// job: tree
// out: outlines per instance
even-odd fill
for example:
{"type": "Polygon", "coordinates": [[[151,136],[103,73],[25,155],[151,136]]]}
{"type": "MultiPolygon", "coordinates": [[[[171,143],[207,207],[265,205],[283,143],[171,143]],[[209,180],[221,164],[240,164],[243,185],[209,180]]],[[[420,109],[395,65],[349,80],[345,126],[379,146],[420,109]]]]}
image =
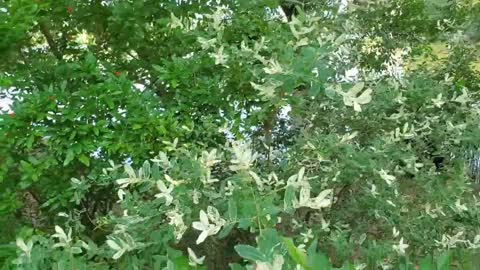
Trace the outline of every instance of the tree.
{"type": "Polygon", "coordinates": [[[72,268],[183,268],[194,267],[246,269],[292,269],[298,265],[307,270],[366,263],[373,268],[383,265],[411,267],[426,255],[439,255],[439,263],[451,259],[474,265],[474,257],[465,250],[478,250],[480,243],[478,216],[478,187],[472,179],[470,152],[479,146],[478,73],[475,28],[480,3],[476,1],[354,1],[346,5],[333,1],[53,1],[13,0],[0,4],[0,54],[5,61],[0,65],[0,84],[3,94],[14,100],[10,112],[0,116],[0,207],[2,230],[0,240],[8,248],[0,257],[8,267],[40,269],[61,265],[72,268]],[[439,251],[455,249],[457,256],[439,251]]]}

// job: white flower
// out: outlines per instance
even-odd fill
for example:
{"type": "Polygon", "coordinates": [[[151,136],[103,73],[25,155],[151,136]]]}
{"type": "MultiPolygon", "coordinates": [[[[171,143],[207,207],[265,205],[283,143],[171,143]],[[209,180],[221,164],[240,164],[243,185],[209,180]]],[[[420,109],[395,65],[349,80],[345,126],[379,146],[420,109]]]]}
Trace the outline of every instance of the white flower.
{"type": "Polygon", "coordinates": [[[171,194],[174,188],[174,186],[172,183],[167,189],[167,187],[163,181],[159,180],[157,182],[157,188],[159,189],[160,193],[156,194],[155,197],[158,198],[165,198],[166,204],[166,206],[168,206],[172,203],[173,199],[173,197],[171,194]]]}
{"type": "Polygon", "coordinates": [[[184,180],[173,180],[169,175],[165,174],[164,176],[167,182],[168,182],[175,187],[180,185],[181,184],[185,182],[184,180]]]}
{"type": "Polygon", "coordinates": [[[464,233],[465,232],[461,231],[459,232],[453,236],[448,235],[444,234],[442,236],[442,240],[440,241],[435,240],[435,241],[437,244],[438,245],[445,249],[449,249],[457,247],[458,242],[459,243],[463,243],[467,242],[465,240],[461,239],[464,233]]]}
{"type": "Polygon", "coordinates": [[[358,131],[355,131],[351,133],[347,133],[343,135],[340,141],[340,143],[347,143],[352,140],[356,137],[358,136],[358,131]]]}
{"type": "Polygon", "coordinates": [[[202,49],[204,50],[208,50],[210,47],[214,47],[215,43],[216,43],[216,39],[214,38],[210,39],[206,39],[202,37],[198,37],[197,40],[200,44],[202,49]]]}
{"type": "Polygon", "coordinates": [[[387,203],[394,207],[396,207],[396,205],[390,200],[386,200],[387,203]]]}
{"type": "Polygon", "coordinates": [[[189,265],[192,266],[202,265],[204,261],[205,257],[206,256],[203,256],[199,258],[197,256],[192,249],[188,247],[187,249],[189,258],[189,265]]]}
{"type": "Polygon", "coordinates": [[[348,106],[353,106],[354,110],[357,112],[361,112],[362,110],[360,105],[368,104],[371,100],[372,98],[371,93],[372,95],[372,90],[369,88],[364,91],[360,94],[360,93],[364,88],[364,84],[365,83],[361,82],[353,86],[348,92],[344,93],[345,92],[341,92],[339,93],[343,95],[343,100],[345,105],[348,106]]]}
{"type": "Polygon", "coordinates": [[[329,227],[330,225],[330,221],[327,222],[322,216],[321,218],[321,229],[324,231],[328,232],[330,231],[329,227]]]}
{"type": "Polygon", "coordinates": [[[224,54],[224,47],[222,46],[215,51],[215,53],[211,53],[209,54],[215,61],[215,65],[227,65],[228,55],[224,54]]]}
{"type": "Polygon", "coordinates": [[[106,241],[106,244],[112,249],[117,252],[111,257],[115,260],[119,259],[124,253],[134,249],[135,245],[133,238],[129,235],[125,233],[124,234],[126,241],[122,239],[118,238],[116,240],[118,241],[114,241],[110,239],[106,241]]]}
{"type": "Polygon", "coordinates": [[[438,94],[436,98],[432,99],[432,101],[435,107],[440,108],[441,108],[444,103],[445,105],[445,101],[442,100],[442,94],[440,94],[442,93],[438,94]]]}
{"type": "Polygon", "coordinates": [[[138,177],[133,169],[130,165],[126,164],[124,167],[125,172],[128,176],[127,178],[123,178],[116,180],[116,182],[121,188],[125,188],[132,184],[134,184],[139,183],[143,181],[139,172],[138,177]]]}
{"type": "Polygon", "coordinates": [[[253,88],[258,91],[259,91],[259,93],[262,97],[267,99],[275,96],[275,89],[282,85],[284,83],[277,81],[269,80],[269,81],[263,84],[262,85],[251,82],[250,83],[253,88]]]}
{"type": "Polygon", "coordinates": [[[309,39],[305,37],[306,38],[301,38],[303,39],[299,40],[294,44],[293,48],[294,50],[298,48],[298,47],[305,46],[309,44],[309,39]]]}
{"type": "Polygon", "coordinates": [[[397,227],[393,227],[392,233],[393,231],[393,237],[395,238],[399,236],[399,231],[395,228],[397,227]]]}
{"type": "Polygon", "coordinates": [[[204,185],[208,185],[212,183],[218,182],[220,180],[216,178],[211,178],[211,172],[210,168],[208,168],[205,170],[205,174],[203,175],[202,176],[201,180],[204,185]]]}
{"type": "Polygon", "coordinates": [[[427,203],[425,206],[425,210],[428,215],[433,218],[437,218],[438,217],[437,213],[442,214],[440,215],[446,216],[442,209],[442,207],[438,206],[434,209],[432,209],[430,203],[427,203]]]}
{"type": "Polygon", "coordinates": [[[469,95],[467,88],[464,87],[462,90],[462,95],[458,96],[459,97],[454,97],[452,100],[456,102],[461,103],[463,105],[464,105],[469,102],[472,101],[469,95]]]}
{"type": "Polygon", "coordinates": [[[327,207],[331,205],[332,201],[331,194],[333,190],[331,189],[327,189],[321,192],[314,198],[310,198],[310,187],[309,185],[307,186],[302,186],[300,190],[299,200],[294,201],[294,207],[297,208],[304,207],[308,207],[314,209],[319,209],[327,207]]]}
{"type": "Polygon", "coordinates": [[[362,263],[360,264],[356,264],[355,266],[355,270],[362,270],[366,268],[367,266],[367,264],[366,263],[362,263]]]}
{"type": "Polygon", "coordinates": [[[272,59],[268,61],[268,66],[264,68],[264,72],[268,74],[279,74],[284,73],[284,71],[282,67],[277,60],[273,59],[272,59]]]}
{"type": "Polygon", "coordinates": [[[309,240],[314,238],[313,232],[312,234],[312,229],[308,229],[307,232],[303,233],[300,234],[303,236],[303,242],[305,243],[309,243],[307,242],[311,241],[309,240]]]}
{"type": "Polygon", "coordinates": [[[371,187],[370,191],[373,197],[375,197],[380,194],[377,192],[377,190],[376,185],[372,184],[371,187]]]}
{"type": "Polygon", "coordinates": [[[225,195],[230,196],[232,195],[234,190],[235,190],[235,187],[231,181],[227,181],[227,186],[225,188],[225,195]]]}
{"type": "Polygon", "coordinates": [[[180,240],[187,229],[188,229],[183,220],[183,214],[179,213],[177,208],[174,209],[169,211],[166,214],[169,220],[169,225],[172,225],[174,228],[174,233],[176,240],[180,240]]]}
{"type": "Polygon", "coordinates": [[[194,204],[199,204],[199,198],[200,200],[202,193],[195,189],[192,192],[192,199],[194,204]]]}
{"type": "Polygon", "coordinates": [[[258,188],[261,192],[263,189],[263,183],[261,179],[255,172],[251,171],[249,171],[249,174],[255,182],[258,187],[258,188]]]}
{"type": "Polygon", "coordinates": [[[31,254],[31,251],[33,247],[33,243],[32,240],[29,240],[26,244],[22,238],[17,238],[16,241],[16,246],[23,252],[25,256],[29,258],[31,254]]]}
{"type": "Polygon", "coordinates": [[[242,52],[246,52],[250,53],[254,51],[253,50],[249,48],[248,47],[245,43],[244,39],[243,41],[242,39],[241,46],[241,50],[242,52]]]}
{"type": "Polygon", "coordinates": [[[393,245],[393,248],[398,254],[403,255],[405,254],[405,250],[410,246],[408,244],[404,243],[404,241],[403,236],[400,240],[398,245],[393,245]]]}
{"type": "Polygon", "coordinates": [[[225,222],[219,215],[217,210],[213,207],[209,206],[207,209],[208,215],[201,209],[199,215],[200,221],[194,222],[192,223],[192,227],[197,230],[202,231],[196,241],[197,245],[205,241],[205,239],[209,236],[217,234],[225,222]],[[211,220],[214,224],[209,224],[211,220]]]}
{"type": "Polygon", "coordinates": [[[94,36],[90,34],[89,35],[84,28],[81,33],[77,34],[75,41],[78,44],[83,47],[87,46],[88,45],[94,44],[94,36]]]}
{"type": "Polygon", "coordinates": [[[272,172],[268,175],[267,180],[265,183],[268,185],[274,185],[276,187],[282,185],[286,184],[285,183],[283,180],[279,180],[277,174],[276,176],[275,172],[272,172]]]}
{"type": "Polygon", "coordinates": [[[164,169],[166,169],[170,167],[170,163],[168,158],[166,154],[164,152],[160,151],[157,157],[158,158],[150,159],[152,162],[160,164],[164,169]]]}
{"type": "Polygon", "coordinates": [[[117,192],[117,195],[119,199],[117,202],[121,202],[123,201],[126,194],[124,190],[123,189],[119,189],[117,192]]]}
{"type": "Polygon", "coordinates": [[[230,170],[235,171],[244,170],[248,170],[253,163],[257,157],[257,153],[253,152],[246,143],[235,142],[233,143],[232,144],[232,148],[231,150],[234,154],[234,159],[230,162],[234,165],[230,165],[229,168],[230,170]]]}
{"type": "Polygon", "coordinates": [[[468,241],[468,248],[471,249],[476,249],[480,248],[480,234],[477,234],[474,239],[473,242],[469,241],[468,239],[467,243],[468,241]]]}
{"type": "Polygon", "coordinates": [[[181,20],[182,19],[177,18],[172,12],[170,15],[170,23],[167,25],[172,29],[178,28],[182,29],[184,28],[183,24],[181,20]]]}
{"type": "Polygon", "coordinates": [[[218,150],[214,149],[209,152],[207,151],[203,151],[202,153],[201,162],[205,168],[211,167],[216,164],[220,162],[219,158],[218,160],[217,157],[217,151],[218,150]]]}
{"type": "Polygon", "coordinates": [[[297,18],[294,15],[291,20],[291,22],[289,22],[290,29],[292,33],[296,39],[300,39],[302,35],[308,34],[314,30],[314,27],[304,27],[302,22],[297,18]],[[299,29],[296,28],[298,27],[299,29]]]}
{"type": "Polygon", "coordinates": [[[303,178],[305,171],[305,167],[302,167],[297,174],[292,175],[292,176],[287,179],[287,185],[294,186],[292,187],[299,188],[305,186],[310,187],[309,183],[303,178]]]}
{"type": "Polygon", "coordinates": [[[381,178],[390,186],[391,186],[396,179],[396,177],[387,173],[389,172],[382,169],[378,172],[381,178]]]}
{"type": "Polygon", "coordinates": [[[69,247],[72,240],[71,236],[72,232],[71,228],[69,228],[68,233],[67,235],[64,230],[59,226],[55,226],[55,229],[56,233],[51,236],[54,238],[58,238],[59,242],[53,245],[54,248],[59,247],[69,247]]]}
{"type": "Polygon", "coordinates": [[[205,14],[205,17],[213,20],[212,25],[212,26],[215,30],[219,31],[223,29],[222,23],[226,14],[225,13],[225,9],[222,7],[221,6],[217,6],[216,11],[212,14],[205,14]]]}
{"type": "Polygon", "coordinates": [[[468,211],[468,209],[465,204],[461,204],[461,202],[459,198],[455,203],[455,207],[458,212],[468,211]]]}

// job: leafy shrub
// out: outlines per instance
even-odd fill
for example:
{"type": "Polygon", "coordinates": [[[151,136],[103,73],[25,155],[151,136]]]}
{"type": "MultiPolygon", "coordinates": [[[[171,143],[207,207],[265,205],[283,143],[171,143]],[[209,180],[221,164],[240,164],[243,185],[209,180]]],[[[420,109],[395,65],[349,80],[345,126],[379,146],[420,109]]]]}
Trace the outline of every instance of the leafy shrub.
{"type": "Polygon", "coordinates": [[[5,269],[288,269],[476,269],[480,244],[480,206],[474,154],[479,147],[478,54],[471,32],[480,9],[479,1],[368,1],[343,7],[336,1],[151,1],[38,1],[16,0],[0,4],[0,29],[6,38],[0,44],[2,58],[0,81],[1,92],[13,100],[11,111],[0,116],[0,188],[1,259],[5,269]]]}

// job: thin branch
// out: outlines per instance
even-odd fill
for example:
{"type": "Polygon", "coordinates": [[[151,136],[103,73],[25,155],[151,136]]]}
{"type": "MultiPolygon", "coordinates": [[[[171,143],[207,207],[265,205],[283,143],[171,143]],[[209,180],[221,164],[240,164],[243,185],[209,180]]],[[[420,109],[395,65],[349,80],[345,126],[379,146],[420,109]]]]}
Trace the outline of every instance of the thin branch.
{"type": "Polygon", "coordinates": [[[45,21],[41,20],[39,23],[40,29],[42,33],[45,37],[50,48],[55,56],[58,60],[62,60],[62,56],[60,53],[47,24],[45,21]]]}

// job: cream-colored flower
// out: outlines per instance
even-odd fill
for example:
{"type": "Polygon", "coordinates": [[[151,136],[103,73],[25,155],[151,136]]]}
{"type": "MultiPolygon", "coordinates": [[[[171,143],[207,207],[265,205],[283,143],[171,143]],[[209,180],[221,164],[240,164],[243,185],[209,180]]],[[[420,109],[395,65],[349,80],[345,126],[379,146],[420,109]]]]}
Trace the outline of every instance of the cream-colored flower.
{"type": "Polygon", "coordinates": [[[204,175],[203,174],[201,180],[204,185],[208,185],[219,181],[219,179],[211,177],[211,169],[206,167],[204,175]]]}
{"type": "Polygon", "coordinates": [[[257,153],[253,152],[252,149],[250,149],[248,144],[240,142],[233,142],[232,145],[231,151],[233,152],[234,156],[234,157],[231,161],[232,165],[229,166],[230,170],[234,171],[247,170],[249,169],[252,164],[253,164],[257,157],[257,153]]]}
{"type": "Polygon", "coordinates": [[[56,233],[52,235],[53,238],[57,238],[59,242],[53,245],[54,248],[59,247],[69,247],[72,241],[72,236],[71,238],[72,232],[71,228],[69,228],[68,233],[68,234],[59,226],[55,226],[55,231],[56,233]]]}
{"type": "Polygon", "coordinates": [[[189,265],[192,266],[202,265],[204,261],[205,257],[206,256],[203,256],[199,258],[197,256],[192,249],[188,247],[187,249],[189,258],[189,265]]]}
{"type": "Polygon", "coordinates": [[[442,98],[442,94],[440,94],[442,93],[438,94],[436,98],[432,99],[432,101],[435,107],[440,108],[445,104],[445,102],[442,98]]]}
{"type": "Polygon", "coordinates": [[[16,241],[16,246],[24,253],[22,254],[29,258],[31,256],[31,252],[33,247],[33,243],[32,240],[29,240],[26,244],[22,238],[17,238],[16,241]]]}
{"type": "Polygon", "coordinates": [[[213,207],[209,206],[207,209],[208,214],[204,211],[200,209],[199,218],[200,220],[192,223],[192,227],[197,230],[201,231],[201,232],[196,241],[197,245],[205,241],[205,239],[209,236],[217,234],[225,223],[225,222],[220,216],[217,209],[213,207]],[[214,223],[210,223],[211,220],[214,223]]]}
{"type": "Polygon", "coordinates": [[[216,39],[214,38],[210,39],[206,39],[202,37],[198,37],[197,40],[200,44],[202,49],[204,50],[208,50],[209,48],[214,47],[215,43],[216,43],[216,39]]]}
{"type": "Polygon", "coordinates": [[[268,74],[279,74],[284,73],[284,70],[278,61],[274,59],[272,59],[268,61],[268,66],[264,68],[264,72],[268,74]]]}
{"type": "Polygon", "coordinates": [[[172,12],[170,15],[170,23],[167,25],[172,29],[178,28],[182,29],[184,28],[183,24],[180,18],[177,18],[172,12]]]}
{"type": "Polygon", "coordinates": [[[340,92],[343,96],[343,100],[345,105],[348,106],[353,106],[354,110],[358,112],[361,112],[362,110],[360,105],[364,105],[369,103],[370,102],[372,98],[371,93],[372,95],[372,90],[369,88],[364,91],[360,93],[364,88],[364,84],[365,83],[361,82],[353,86],[348,92],[344,93],[345,92],[340,92]]]}
{"type": "Polygon", "coordinates": [[[218,65],[226,65],[228,60],[228,54],[227,56],[224,52],[224,47],[222,46],[221,46],[214,51],[216,52],[208,54],[215,60],[215,64],[218,65]]]}
{"type": "Polygon", "coordinates": [[[80,33],[76,35],[75,41],[78,45],[83,46],[91,45],[95,43],[94,41],[94,37],[93,35],[88,33],[84,28],[80,33]]]}
{"type": "Polygon", "coordinates": [[[120,238],[115,238],[116,241],[109,239],[106,242],[107,245],[116,252],[115,253],[112,257],[115,260],[119,259],[124,253],[133,250],[135,247],[135,243],[132,237],[126,233],[123,234],[125,240],[120,238]]]}
{"type": "Polygon", "coordinates": [[[389,172],[382,169],[378,172],[381,178],[390,186],[393,184],[396,179],[396,177],[387,173],[389,172]]]}
{"type": "Polygon", "coordinates": [[[212,166],[220,162],[219,158],[218,160],[217,157],[217,151],[216,149],[212,149],[210,152],[206,151],[204,151],[202,152],[201,161],[202,165],[207,168],[212,166]]]}
{"type": "Polygon", "coordinates": [[[404,243],[404,241],[403,237],[402,237],[397,245],[393,245],[393,248],[398,254],[403,255],[404,255],[406,250],[409,246],[408,244],[404,243]]]}
{"type": "Polygon", "coordinates": [[[258,84],[251,82],[250,83],[251,85],[254,89],[259,91],[259,95],[260,95],[264,98],[268,99],[274,97],[275,95],[275,89],[282,85],[284,83],[277,81],[270,80],[265,83],[261,85],[262,84],[258,84]]]}
{"type": "Polygon", "coordinates": [[[331,205],[332,201],[331,195],[332,195],[333,190],[331,189],[327,189],[319,193],[316,197],[312,198],[310,198],[310,186],[302,186],[298,200],[294,201],[294,207],[297,208],[304,207],[308,207],[314,209],[319,209],[327,207],[331,205]]]}
{"type": "Polygon", "coordinates": [[[129,176],[127,178],[123,178],[116,180],[116,182],[121,188],[125,188],[132,184],[134,184],[139,183],[143,181],[140,174],[137,176],[135,172],[131,166],[127,164],[124,166],[125,173],[129,176]]]}
{"type": "Polygon", "coordinates": [[[168,224],[173,226],[174,230],[174,235],[177,240],[180,240],[188,228],[184,223],[183,218],[183,214],[180,213],[177,208],[167,211],[166,215],[169,220],[168,224]]]}
{"type": "Polygon", "coordinates": [[[159,189],[160,193],[156,194],[155,195],[156,198],[164,198],[166,202],[166,206],[168,206],[172,203],[173,199],[173,197],[171,194],[174,188],[174,186],[172,183],[167,189],[167,187],[163,181],[159,180],[157,182],[157,188],[159,189]]]}

